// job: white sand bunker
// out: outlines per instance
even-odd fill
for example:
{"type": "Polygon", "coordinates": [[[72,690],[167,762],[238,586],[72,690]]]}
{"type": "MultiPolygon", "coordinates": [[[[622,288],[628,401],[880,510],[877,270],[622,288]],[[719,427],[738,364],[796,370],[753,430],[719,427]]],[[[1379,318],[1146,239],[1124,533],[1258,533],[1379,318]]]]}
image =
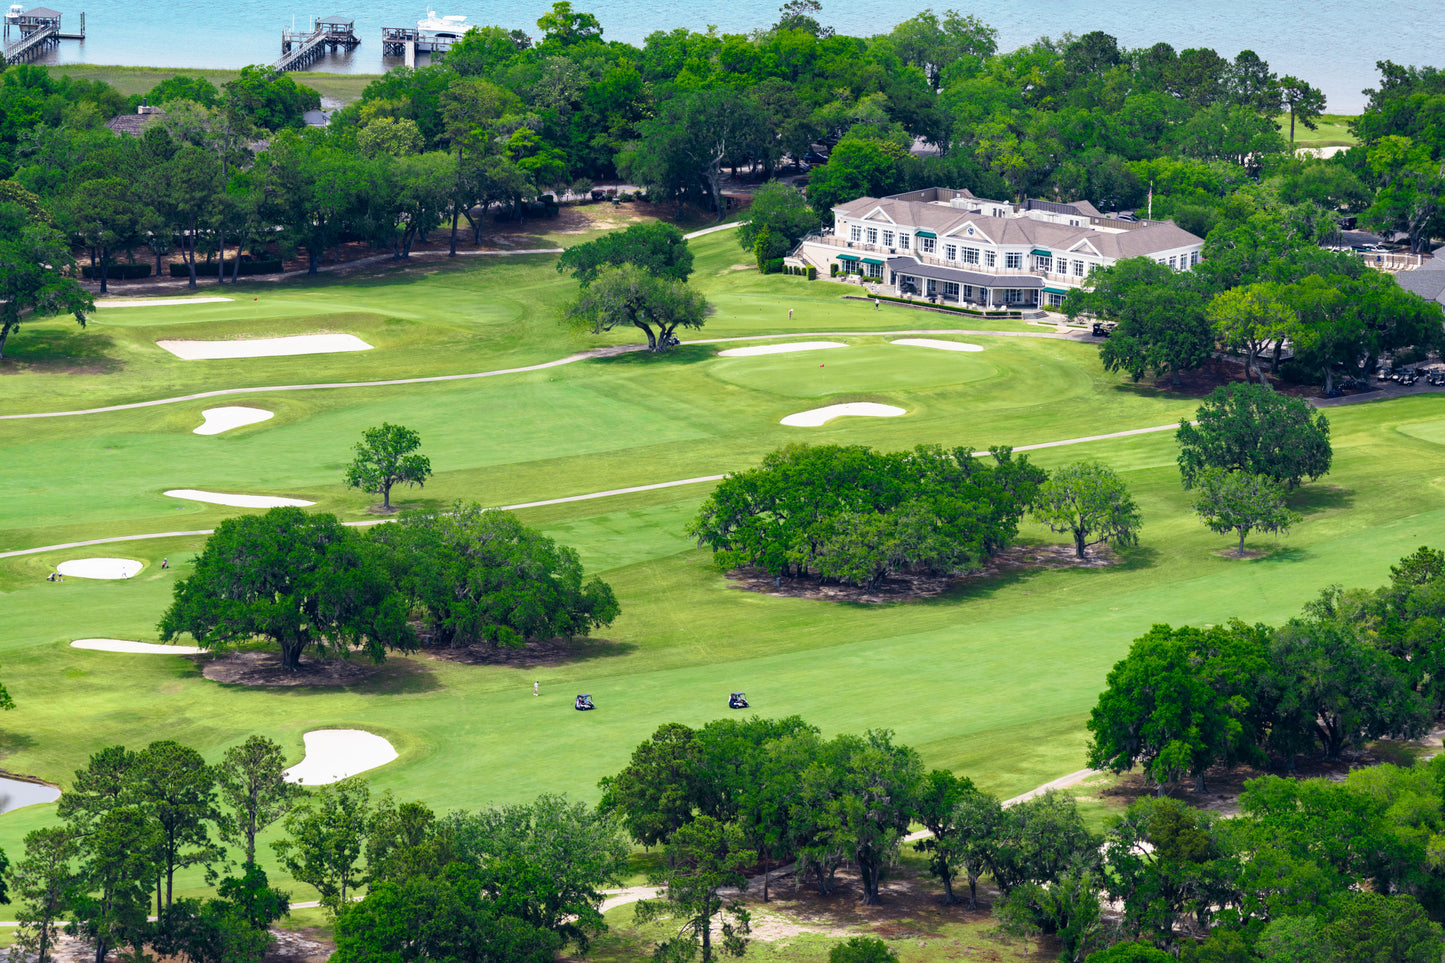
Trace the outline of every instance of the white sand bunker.
{"type": "Polygon", "coordinates": [[[973,352],[980,352],[984,350],[981,346],[967,343],[933,339],[894,339],[890,344],[923,347],[950,351],[973,352]]]}
{"type": "Polygon", "coordinates": [[[72,642],[71,647],[88,650],[136,654],[195,655],[203,651],[198,647],[151,643],[125,640],[96,638],[94,639],[80,639],[72,642]]]}
{"type": "Polygon", "coordinates": [[[225,302],[231,302],[235,300],[228,297],[203,297],[199,298],[166,298],[102,300],[96,302],[97,308],[125,307],[140,307],[163,306],[225,302]]]}
{"type": "Polygon", "coordinates": [[[802,342],[756,346],[729,349],[719,352],[719,357],[734,357],[764,355],[848,347],[844,343],[825,341],[802,342]]]}
{"type": "Polygon", "coordinates": [[[211,492],[199,490],[181,489],[164,491],[165,496],[235,507],[267,508],[293,506],[302,507],[314,505],[314,501],[283,497],[211,492]]]}
{"type": "Polygon", "coordinates": [[[353,775],[387,764],[399,756],[387,739],[362,730],[333,729],[308,732],[303,737],[306,753],[304,760],[282,773],[286,781],[308,785],[330,784],[353,775]]]}
{"type": "Polygon", "coordinates": [[[127,579],[140,572],[143,566],[140,561],[117,558],[89,558],[71,560],[60,563],[56,570],[63,576],[93,579],[127,579]]]}
{"type": "Polygon", "coordinates": [[[372,346],[353,335],[337,334],[319,334],[274,338],[216,341],[195,341],[163,340],[156,342],[159,347],[185,360],[228,359],[300,355],[371,350],[372,346]]]}
{"type": "Polygon", "coordinates": [[[273,418],[275,413],[261,409],[239,406],[228,406],[204,410],[202,414],[204,420],[202,425],[194,429],[194,434],[205,435],[215,435],[235,428],[257,423],[273,418]]]}
{"type": "Polygon", "coordinates": [[[822,426],[832,419],[848,416],[881,417],[894,417],[906,414],[906,410],[896,406],[874,403],[844,403],[793,414],[785,417],[779,422],[784,425],[799,427],[813,427],[822,426]]]}

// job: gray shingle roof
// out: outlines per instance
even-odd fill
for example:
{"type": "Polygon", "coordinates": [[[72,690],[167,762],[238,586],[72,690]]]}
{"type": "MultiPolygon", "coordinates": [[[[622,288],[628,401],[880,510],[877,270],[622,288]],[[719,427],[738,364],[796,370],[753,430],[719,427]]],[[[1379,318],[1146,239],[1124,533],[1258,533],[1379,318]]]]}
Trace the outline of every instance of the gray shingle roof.
{"type": "Polygon", "coordinates": [[[1055,252],[1067,252],[1084,241],[1105,257],[1116,259],[1151,255],[1159,252],[1202,243],[1202,239],[1168,221],[1152,222],[1116,233],[1088,227],[1077,227],[1026,218],[995,218],[939,204],[883,198],[864,197],[834,208],[835,212],[847,217],[876,219],[880,224],[890,222],[932,231],[942,239],[946,236],[968,241],[967,226],[971,225],[986,238],[998,244],[1033,245],[1055,252]]]}
{"type": "Polygon", "coordinates": [[[1445,304],[1445,270],[1423,268],[1419,269],[1399,272],[1395,277],[1401,288],[1415,293],[1425,299],[1445,304]]]}

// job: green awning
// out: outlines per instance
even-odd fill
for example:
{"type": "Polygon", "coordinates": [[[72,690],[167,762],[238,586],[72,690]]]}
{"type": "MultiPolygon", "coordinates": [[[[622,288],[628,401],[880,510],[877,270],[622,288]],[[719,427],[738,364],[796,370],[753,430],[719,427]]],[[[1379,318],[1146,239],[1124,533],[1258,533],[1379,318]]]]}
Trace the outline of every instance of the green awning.
{"type": "Polygon", "coordinates": [[[872,258],[862,258],[862,263],[873,265],[882,266],[884,262],[880,260],[872,258]]]}
{"type": "Polygon", "coordinates": [[[1044,287],[1043,290],[1046,293],[1060,295],[1067,295],[1068,291],[1064,289],[1049,287],[1044,287]]]}
{"type": "Polygon", "coordinates": [[[1034,248],[1031,253],[1036,256],[1047,257],[1052,257],[1051,251],[1044,249],[1034,248]]]}
{"type": "Polygon", "coordinates": [[[916,231],[916,236],[920,237],[929,238],[936,238],[936,234],[932,232],[926,231],[916,231]]]}
{"type": "Polygon", "coordinates": [[[846,254],[841,254],[837,256],[839,260],[848,261],[858,261],[859,259],[858,255],[846,254]]]}

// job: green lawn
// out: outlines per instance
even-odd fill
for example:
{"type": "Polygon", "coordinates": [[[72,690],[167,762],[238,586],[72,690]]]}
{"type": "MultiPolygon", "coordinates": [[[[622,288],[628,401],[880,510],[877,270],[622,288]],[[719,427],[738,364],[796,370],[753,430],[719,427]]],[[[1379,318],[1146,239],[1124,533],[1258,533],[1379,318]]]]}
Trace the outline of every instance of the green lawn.
{"type": "MultiPolygon", "coordinates": [[[[204,76],[218,87],[238,76],[240,70],[119,66],[90,64],[63,64],[44,68],[56,74],[83,79],[105,82],[127,96],[146,93],[162,82],[174,76],[204,76]]],[[[366,86],[380,75],[354,74],[343,74],[303,71],[293,74],[298,83],[315,89],[323,98],[344,105],[359,99],[366,86]]]]}
{"type": "MultiPolygon", "coordinates": [[[[619,769],[633,746],[667,720],[698,724],[724,715],[727,692],[742,689],[764,715],[800,714],[831,733],[887,726],[932,764],[962,772],[1006,796],[1081,767],[1087,714],[1109,668],[1152,623],[1287,619],[1323,585],[1382,583],[1389,564],[1445,529],[1445,487],[1439,477],[1445,398],[1430,396],[1331,410],[1336,456],[1333,474],[1294,497],[1305,521],[1256,561],[1219,557],[1230,544],[1195,521],[1178,481],[1172,433],[1164,432],[1034,452],[1043,466],[1096,457],[1123,473],[1145,516],[1142,544],[1111,568],[1020,572],[968,582],[943,597],[910,604],[865,605],[770,597],[737,590],[683,534],[708,484],[527,509],[521,516],[571,546],[615,587],[624,615],[572,661],[536,668],[463,664],[427,655],[394,658],[370,681],[344,689],[261,690],[210,683],[188,659],[77,651],[68,642],[86,636],[155,639],[154,626],[201,538],[152,540],[0,560],[0,674],[19,707],[0,724],[4,768],[63,782],[99,746],[167,737],[197,746],[212,760],[254,731],[278,740],[298,760],[303,732],[320,727],[363,727],[391,739],[402,757],[371,774],[372,786],[442,807],[476,807],[557,791],[594,800],[598,778],[619,769]],[[43,581],[56,562],[99,554],[139,558],[148,567],[127,582],[43,581]],[[598,712],[571,712],[575,693],[592,692],[598,712]]],[[[236,511],[163,497],[171,486],[299,495],[349,519],[364,518],[369,499],[340,487],[340,469],[362,429],[385,420],[417,428],[438,475],[397,500],[438,506],[458,497],[501,505],[712,474],[753,465],[762,454],[789,441],[866,443],[875,446],[1028,444],[1176,422],[1198,404],[1103,373],[1094,346],[1039,338],[960,337],[986,350],[969,354],[903,347],[857,331],[974,326],[953,317],[838,300],[843,286],[730,269],[743,258],[727,233],[698,240],[698,280],[717,307],[704,336],[836,331],[850,347],[802,354],[719,359],[716,346],[689,344],[671,357],[627,356],[487,379],[385,388],[273,392],[96,415],[0,423],[0,551],[100,536],[208,528],[236,511]],[[820,430],[781,427],[782,415],[843,400],[882,400],[908,409],[904,418],[836,420],[820,430]],[[204,407],[232,402],[276,410],[273,420],[211,438],[191,434],[204,407]]],[[[559,331],[551,315],[573,290],[543,257],[441,266],[365,282],[330,280],[269,288],[259,302],[112,311],[82,334],[55,321],[29,325],[12,340],[21,371],[5,374],[8,412],[146,399],[223,386],[418,376],[534,363],[625,337],[574,337],[559,331]],[[322,330],[355,332],[378,346],[368,353],[230,362],[181,362],[153,347],[158,336],[234,337],[322,330]],[[37,364],[34,349],[55,335],[51,356],[37,364]]],[[[0,844],[14,855],[24,832],[54,818],[45,805],[0,817],[0,844]]],[[[1025,543],[1058,542],[1047,531],[1026,527],[1025,543]]]]}
{"type": "MultiPolygon", "coordinates": [[[[1295,146],[1302,147],[1354,146],[1358,141],[1347,125],[1355,119],[1354,115],[1334,114],[1322,114],[1316,121],[1316,130],[1311,130],[1297,120],[1295,124],[1295,146]]],[[[1279,116],[1278,122],[1281,133],[1288,137],[1290,128],[1289,113],[1285,112],[1279,116]]]]}

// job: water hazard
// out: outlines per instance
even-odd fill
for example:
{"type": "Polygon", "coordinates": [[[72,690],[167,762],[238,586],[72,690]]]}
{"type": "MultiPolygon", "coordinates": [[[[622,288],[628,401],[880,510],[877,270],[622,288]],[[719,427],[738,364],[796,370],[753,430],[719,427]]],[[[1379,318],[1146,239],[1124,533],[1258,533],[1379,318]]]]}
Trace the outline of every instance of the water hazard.
{"type": "Polygon", "coordinates": [[[58,800],[61,794],[60,789],[47,785],[0,776],[0,814],[35,804],[48,803],[58,800]]]}

